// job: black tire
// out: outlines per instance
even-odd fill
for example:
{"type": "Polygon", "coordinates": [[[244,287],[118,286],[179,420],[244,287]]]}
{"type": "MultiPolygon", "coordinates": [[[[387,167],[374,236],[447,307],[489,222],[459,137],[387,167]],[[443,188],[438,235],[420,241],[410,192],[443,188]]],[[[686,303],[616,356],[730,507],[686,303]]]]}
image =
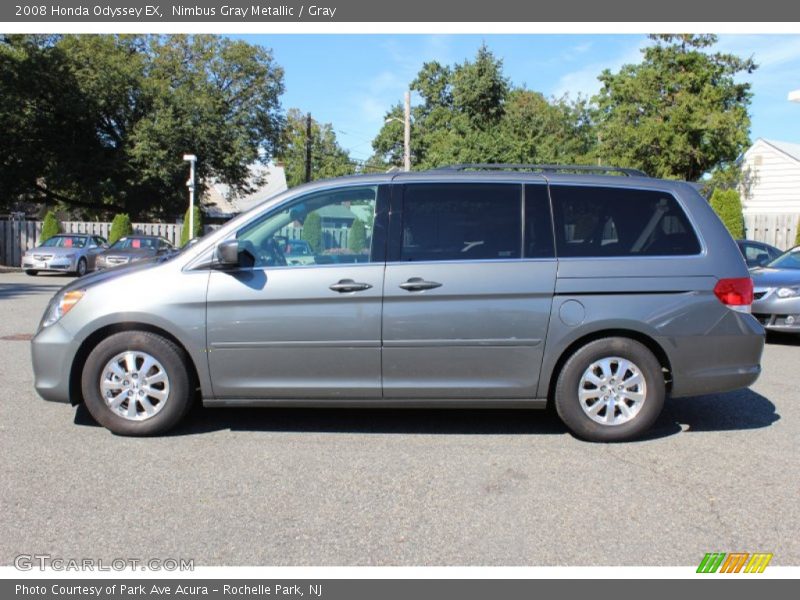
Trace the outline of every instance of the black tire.
{"type": "Polygon", "coordinates": [[[86,259],[82,257],[79,260],[76,266],[76,270],[74,274],[80,277],[86,274],[88,266],[86,259]]]}
{"type": "Polygon", "coordinates": [[[91,415],[102,425],[114,433],[129,436],[145,436],[162,434],[176,425],[185,415],[191,407],[195,388],[188,366],[188,358],[183,350],[171,341],[154,333],[139,331],[127,331],[112,335],[99,343],[89,355],[83,367],[81,383],[84,402],[91,415]],[[131,420],[117,414],[110,408],[103,397],[100,387],[101,378],[105,367],[114,357],[127,351],[138,351],[145,352],[154,358],[163,366],[169,380],[169,392],[161,409],[152,416],[139,420],[131,420]]]}
{"type": "Polygon", "coordinates": [[[36,276],[38,275],[38,271],[36,270],[25,270],[25,273],[30,276],[36,276]]]}
{"type": "Polygon", "coordinates": [[[621,337],[609,337],[590,342],[576,351],[565,363],[558,378],[555,390],[555,406],[560,418],[576,437],[592,442],[619,442],[633,440],[649,429],[662,411],[665,397],[665,382],[660,363],[650,350],[642,344],[632,339],[621,337]],[[617,357],[628,360],[635,364],[643,376],[646,388],[640,410],[629,421],[618,424],[604,424],[594,421],[582,408],[578,394],[579,387],[584,374],[592,364],[608,357],[617,357]]]}

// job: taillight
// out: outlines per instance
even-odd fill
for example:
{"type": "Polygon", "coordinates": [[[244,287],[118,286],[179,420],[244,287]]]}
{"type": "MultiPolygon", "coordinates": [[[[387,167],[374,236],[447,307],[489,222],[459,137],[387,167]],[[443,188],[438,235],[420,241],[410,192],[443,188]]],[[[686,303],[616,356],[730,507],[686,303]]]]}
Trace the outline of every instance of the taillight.
{"type": "Polygon", "coordinates": [[[720,279],[715,286],[714,293],[721,302],[730,308],[742,312],[750,312],[752,301],[753,303],[753,283],[751,277],[744,277],[742,278],[728,278],[720,279]]]}

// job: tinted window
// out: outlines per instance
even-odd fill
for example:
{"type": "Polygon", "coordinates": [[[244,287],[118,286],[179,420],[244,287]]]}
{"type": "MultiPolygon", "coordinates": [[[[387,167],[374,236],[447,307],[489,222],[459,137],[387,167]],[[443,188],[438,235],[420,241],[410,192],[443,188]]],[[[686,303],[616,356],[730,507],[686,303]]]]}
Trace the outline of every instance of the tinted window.
{"type": "Polygon", "coordinates": [[[421,184],[405,186],[403,208],[400,261],[468,260],[499,260],[521,258],[521,186],[508,184],[421,184]]]}
{"type": "Polygon", "coordinates": [[[546,184],[526,185],[525,190],[525,258],[552,258],[554,254],[553,232],[551,222],[549,198],[546,184]]]}
{"type": "Polygon", "coordinates": [[[559,256],[572,257],[692,255],[700,252],[700,243],[685,214],[674,197],[664,192],[616,188],[561,186],[553,185],[551,190],[555,223],[556,243],[559,256]]]}

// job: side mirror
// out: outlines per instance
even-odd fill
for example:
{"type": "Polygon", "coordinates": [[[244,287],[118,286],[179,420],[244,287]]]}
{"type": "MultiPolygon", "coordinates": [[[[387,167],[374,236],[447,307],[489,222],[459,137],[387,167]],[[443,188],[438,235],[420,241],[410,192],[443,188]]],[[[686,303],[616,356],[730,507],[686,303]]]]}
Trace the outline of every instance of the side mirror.
{"type": "Polygon", "coordinates": [[[217,245],[216,250],[216,257],[219,265],[228,267],[239,266],[239,241],[234,239],[225,241],[217,245]]]}

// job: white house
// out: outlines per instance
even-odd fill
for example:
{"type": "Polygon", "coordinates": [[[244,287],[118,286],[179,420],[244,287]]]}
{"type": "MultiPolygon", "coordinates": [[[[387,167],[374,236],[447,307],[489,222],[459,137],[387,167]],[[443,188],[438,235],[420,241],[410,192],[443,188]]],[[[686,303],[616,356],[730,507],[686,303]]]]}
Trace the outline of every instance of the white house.
{"type": "Polygon", "coordinates": [[[740,162],[744,178],[740,190],[748,238],[764,241],[784,249],[793,245],[800,212],[800,144],[758,138],[742,156],[740,162]]]}
{"type": "Polygon", "coordinates": [[[219,182],[212,182],[208,187],[201,200],[201,207],[207,217],[218,220],[224,220],[248,210],[254,206],[286,190],[287,185],[284,167],[280,165],[255,163],[249,167],[248,184],[252,191],[244,194],[236,192],[227,185],[219,182]]]}

